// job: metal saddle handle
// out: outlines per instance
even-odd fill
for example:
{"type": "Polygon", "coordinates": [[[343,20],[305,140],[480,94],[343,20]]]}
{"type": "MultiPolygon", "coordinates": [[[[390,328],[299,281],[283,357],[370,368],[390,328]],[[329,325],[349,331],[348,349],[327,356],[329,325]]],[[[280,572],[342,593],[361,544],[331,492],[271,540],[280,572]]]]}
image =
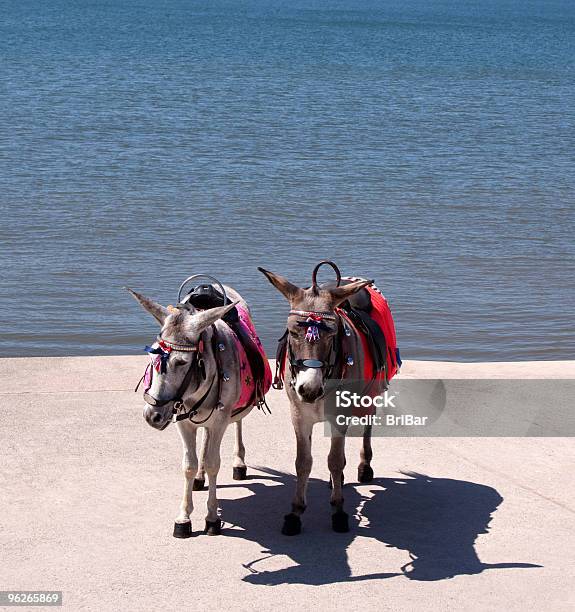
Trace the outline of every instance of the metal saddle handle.
{"type": "Polygon", "coordinates": [[[178,295],[178,303],[181,303],[181,299],[182,293],[183,288],[191,281],[198,278],[204,278],[214,282],[218,286],[221,291],[224,300],[223,305],[227,305],[230,302],[227,296],[225,289],[223,285],[219,280],[212,276],[205,274],[199,273],[201,274],[195,274],[186,278],[179,288],[178,295]]]}
{"type": "Polygon", "coordinates": [[[323,260],[317,264],[314,269],[312,273],[312,286],[317,288],[317,273],[320,267],[324,265],[328,265],[335,271],[336,275],[336,287],[339,287],[341,282],[341,273],[337,265],[333,261],[327,260],[323,260]]]}

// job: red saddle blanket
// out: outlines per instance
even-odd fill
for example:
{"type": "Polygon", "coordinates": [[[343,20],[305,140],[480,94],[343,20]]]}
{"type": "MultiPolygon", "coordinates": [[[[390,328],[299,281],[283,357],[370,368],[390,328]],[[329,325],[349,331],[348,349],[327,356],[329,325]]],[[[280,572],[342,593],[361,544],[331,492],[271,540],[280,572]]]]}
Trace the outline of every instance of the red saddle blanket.
{"type": "Polygon", "coordinates": [[[343,309],[336,310],[357,333],[361,339],[364,357],[364,379],[368,381],[374,379],[385,383],[391,380],[397,372],[401,364],[394,323],[392,314],[386,299],[378,288],[374,284],[364,288],[368,291],[371,301],[371,308],[369,315],[382,331],[386,341],[386,358],[387,366],[386,371],[374,372],[374,361],[370,344],[364,332],[352,322],[343,309]]]}

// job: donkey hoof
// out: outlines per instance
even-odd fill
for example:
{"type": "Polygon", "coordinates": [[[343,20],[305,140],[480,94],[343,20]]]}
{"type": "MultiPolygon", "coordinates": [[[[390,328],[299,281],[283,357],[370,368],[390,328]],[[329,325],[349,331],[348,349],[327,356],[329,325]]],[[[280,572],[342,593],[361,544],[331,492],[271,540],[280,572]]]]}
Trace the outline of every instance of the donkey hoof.
{"type": "Polygon", "coordinates": [[[216,521],[211,522],[206,519],[206,524],[204,532],[210,536],[215,536],[221,534],[221,520],[217,519],[216,521]]]}
{"type": "Polygon", "coordinates": [[[247,479],[247,468],[246,466],[242,466],[240,467],[234,467],[233,470],[233,479],[236,480],[243,480],[247,479]]]}
{"type": "Polygon", "coordinates": [[[192,490],[195,491],[199,491],[204,490],[205,484],[205,479],[200,479],[194,478],[192,486],[192,490]]]}
{"type": "Polygon", "coordinates": [[[301,528],[302,526],[300,517],[293,513],[285,515],[284,522],[281,533],[284,535],[291,536],[297,535],[301,533],[301,528]]]}
{"type": "Polygon", "coordinates": [[[192,535],[192,529],[190,520],[185,522],[175,522],[174,525],[173,537],[178,538],[190,538],[192,535]]]}
{"type": "Polygon", "coordinates": [[[349,532],[349,525],[348,514],[343,511],[338,511],[332,515],[332,528],[334,532],[341,533],[345,533],[349,532]]]}
{"type": "Polygon", "coordinates": [[[368,464],[358,466],[358,481],[361,483],[368,483],[373,481],[374,475],[373,469],[368,464]]]}

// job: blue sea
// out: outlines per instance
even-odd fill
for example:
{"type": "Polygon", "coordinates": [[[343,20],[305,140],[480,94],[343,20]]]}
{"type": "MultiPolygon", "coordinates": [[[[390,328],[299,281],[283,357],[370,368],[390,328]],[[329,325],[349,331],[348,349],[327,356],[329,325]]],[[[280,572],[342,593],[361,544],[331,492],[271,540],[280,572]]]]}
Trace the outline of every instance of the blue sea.
{"type": "Polygon", "coordinates": [[[317,260],[333,258],[345,274],[374,278],[393,308],[403,358],[468,361],[574,359],[575,347],[575,2],[565,0],[20,0],[3,2],[0,17],[0,355],[139,354],[156,332],[155,324],[121,288],[126,284],[166,304],[175,302],[179,283],[189,274],[206,272],[237,288],[250,303],[259,333],[271,354],[286,322],[287,304],[256,269],[259,264],[305,286],[317,260]]]}

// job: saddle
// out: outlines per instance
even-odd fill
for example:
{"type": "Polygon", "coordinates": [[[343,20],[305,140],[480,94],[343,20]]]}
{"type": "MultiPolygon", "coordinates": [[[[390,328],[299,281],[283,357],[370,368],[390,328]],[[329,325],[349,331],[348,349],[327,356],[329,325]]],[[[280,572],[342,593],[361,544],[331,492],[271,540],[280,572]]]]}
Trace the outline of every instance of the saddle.
{"type": "Polygon", "coordinates": [[[192,291],[190,291],[182,301],[184,303],[188,303],[198,309],[204,310],[210,308],[219,307],[224,305],[224,297],[222,292],[211,284],[201,284],[194,287],[192,291]]]}
{"type": "MultiPolygon", "coordinates": [[[[265,394],[270,386],[267,382],[269,368],[269,363],[255,335],[250,333],[251,321],[249,327],[242,323],[237,307],[233,307],[222,319],[234,333],[245,353],[254,383],[254,392],[247,405],[261,405],[264,401],[265,394]]],[[[203,310],[224,305],[224,294],[211,284],[202,284],[197,286],[183,298],[182,302],[190,305],[197,309],[203,310]]]]}

